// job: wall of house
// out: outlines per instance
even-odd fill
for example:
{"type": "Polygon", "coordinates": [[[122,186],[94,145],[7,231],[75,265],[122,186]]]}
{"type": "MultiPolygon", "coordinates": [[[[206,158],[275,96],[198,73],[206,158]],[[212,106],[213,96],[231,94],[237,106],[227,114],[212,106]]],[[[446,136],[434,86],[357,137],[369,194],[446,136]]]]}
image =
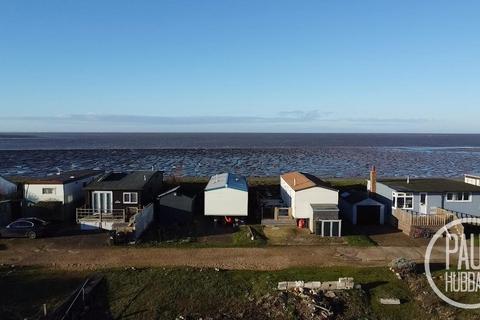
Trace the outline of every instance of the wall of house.
{"type": "Polygon", "coordinates": [[[293,217],[299,219],[305,218],[312,219],[313,215],[311,204],[333,204],[338,205],[338,191],[324,188],[320,187],[313,187],[311,188],[302,190],[296,192],[295,198],[294,209],[292,213],[293,217]]]}
{"type": "Polygon", "coordinates": [[[291,204],[294,202],[295,191],[285,182],[283,178],[280,178],[280,185],[281,197],[286,207],[292,207],[292,215],[293,213],[293,207],[295,207],[291,204]]]}
{"type": "Polygon", "coordinates": [[[95,176],[91,176],[93,177],[87,177],[83,179],[75,181],[73,181],[64,185],[64,204],[68,204],[81,201],[84,200],[84,195],[83,188],[90,183],[97,177],[95,176]]]}
{"type": "MultiPolygon", "coordinates": [[[[472,193],[472,201],[464,202],[452,202],[446,201],[446,194],[432,193],[427,193],[427,213],[433,213],[436,208],[443,208],[449,210],[473,215],[480,216],[480,194],[472,193]]],[[[387,186],[377,182],[377,195],[379,196],[377,200],[385,204],[385,219],[387,219],[387,215],[391,217],[392,197],[392,193],[394,190],[387,186]]],[[[414,198],[413,202],[413,211],[420,212],[420,193],[418,192],[412,194],[414,198]]]]}
{"type": "Polygon", "coordinates": [[[472,196],[472,200],[467,202],[452,202],[446,201],[446,196],[445,194],[444,209],[445,209],[462,213],[470,214],[471,215],[480,216],[480,194],[477,194],[473,193],[472,196]]]}
{"type": "Polygon", "coordinates": [[[235,189],[227,188],[222,188],[213,190],[205,191],[205,204],[204,204],[206,216],[248,216],[248,192],[243,191],[235,189]]]}
{"type": "Polygon", "coordinates": [[[347,219],[352,223],[354,223],[353,210],[353,206],[347,201],[341,198],[339,200],[339,208],[340,212],[339,212],[342,219],[347,219]]]}
{"type": "Polygon", "coordinates": [[[392,214],[392,194],[395,190],[379,182],[377,182],[376,190],[375,199],[385,205],[385,221],[389,221],[390,218],[392,214]]]}
{"type": "Polygon", "coordinates": [[[25,200],[35,203],[42,201],[49,202],[56,201],[64,203],[64,191],[63,184],[24,184],[24,196],[25,200]],[[43,194],[42,189],[44,188],[54,188],[55,190],[53,194],[43,194]]]}
{"type": "MultiPolygon", "coordinates": [[[[426,214],[434,213],[436,208],[442,208],[443,206],[443,196],[442,194],[432,193],[426,193],[427,195],[427,209],[426,214]]],[[[420,193],[414,193],[414,200],[413,211],[418,212],[420,212],[420,193]]]]}
{"type": "Polygon", "coordinates": [[[194,198],[181,194],[173,192],[165,195],[159,199],[157,203],[158,205],[158,216],[160,221],[170,222],[179,221],[184,221],[190,218],[193,213],[194,209],[194,198]]]}
{"type": "MultiPolygon", "coordinates": [[[[116,210],[120,210],[124,209],[125,210],[129,208],[141,208],[144,201],[142,197],[143,196],[142,191],[136,190],[116,190],[112,191],[112,208],[116,210]],[[130,203],[126,204],[123,203],[123,192],[137,192],[137,204],[130,203]]],[[[95,191],[88,191],[87,194],[85,203],[88,208],[93,208],[93,192],[110,192],[107,190],[101,190],[95,191]]]]}
{"type": "Polygon", "coordinates": [[[161,193],[161,191],[163,183],[163,173],[159,171],[156,174],[152,176],[148,183],[144,187],[142,194],[142,204],[145,206],[155,201],[157,196],[161,193]]]}
{"type": "Polygon", "coordinates": [[[0,176],[0,195],[3,196],[7,196],[15,194],[17,190],[17,185],[14,183],[0,176]]]}

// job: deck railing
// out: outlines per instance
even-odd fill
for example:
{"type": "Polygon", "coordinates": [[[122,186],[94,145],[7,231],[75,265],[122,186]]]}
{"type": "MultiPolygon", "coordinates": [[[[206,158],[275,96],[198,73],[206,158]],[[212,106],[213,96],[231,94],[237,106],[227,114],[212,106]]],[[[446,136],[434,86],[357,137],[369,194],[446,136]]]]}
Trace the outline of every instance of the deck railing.
{"type": "Polygon", "coordinates": [[[126,222],[126,213],[124,209],[114,209],[106,210],[102,211],[102,210],[82,208],[77,208],[76,213],[77,222],[81,220],[97,220],[101,222],[115,221],[119,221],[126,222]]]}
{"type": "Polygon", "coordinates": [[[437,230],[455,219],[454,215],[447,212],[439,212],[432,214],[423,214],[413,211],[401,209],[393,209],[392,215],[397,219],[398,228],[408,235],[411,235],[414,227],[421,227],[433,229],[437,229],[437,230]]]}

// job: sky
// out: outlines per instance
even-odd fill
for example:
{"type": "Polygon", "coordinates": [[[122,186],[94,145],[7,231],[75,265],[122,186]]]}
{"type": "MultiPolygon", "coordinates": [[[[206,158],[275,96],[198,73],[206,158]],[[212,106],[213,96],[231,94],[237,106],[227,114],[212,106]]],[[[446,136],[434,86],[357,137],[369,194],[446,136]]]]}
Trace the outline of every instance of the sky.
{"type": "Polygon", "coordinates": [[[377,1],[219,0],[94,1],[0,0],[0,132],[382,132],[480,133],[480,1],[408,0],[377,1]]]}

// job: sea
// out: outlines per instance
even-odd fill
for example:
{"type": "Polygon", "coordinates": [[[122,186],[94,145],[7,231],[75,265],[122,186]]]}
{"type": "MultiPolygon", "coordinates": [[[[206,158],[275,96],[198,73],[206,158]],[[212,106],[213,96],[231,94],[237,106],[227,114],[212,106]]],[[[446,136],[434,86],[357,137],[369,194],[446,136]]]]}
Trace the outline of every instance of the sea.
{"type": "Polygon", "coordinates": [[[163,170],[166,175],[187,176],[208,176],[223,172],[232,172],[249,176],[275,176],[285,172],[298,170],[324,177],[367,177],[370,167],[375,165],[380,176],[393,177],[460,177],[465,173],[480,173],[480,134],[382,134],[272,133],[0,133],[0,175],[19,175],[42,176],[61,171],[84,169],[99,169],[109,171],[150,170],[163,170]]]}

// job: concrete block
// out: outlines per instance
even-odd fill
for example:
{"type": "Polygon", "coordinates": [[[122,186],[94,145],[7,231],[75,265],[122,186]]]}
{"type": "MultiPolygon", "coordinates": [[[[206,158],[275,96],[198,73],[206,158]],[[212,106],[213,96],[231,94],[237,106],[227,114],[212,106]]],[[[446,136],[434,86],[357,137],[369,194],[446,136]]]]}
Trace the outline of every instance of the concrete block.
{"type": "Polygon", "coordinates": [[[311,282],[305,282],[304,287],[308,289],[320,289],[322,284],[320,281],[313,281],[311,282]]]}
{"type": "Polygon", "coordinates": [[[399,299],[397,298],[381,298],[380,301],[381,304],[388,305],[400,305],[401,303],[399,299]]]}
{"type": "Polygon", "coordinates": [[[280,290],[284,291],[288,289],[287,282],[283,281],[285,282],[279,282],[278,285],[278,290],[280,290]]]}

